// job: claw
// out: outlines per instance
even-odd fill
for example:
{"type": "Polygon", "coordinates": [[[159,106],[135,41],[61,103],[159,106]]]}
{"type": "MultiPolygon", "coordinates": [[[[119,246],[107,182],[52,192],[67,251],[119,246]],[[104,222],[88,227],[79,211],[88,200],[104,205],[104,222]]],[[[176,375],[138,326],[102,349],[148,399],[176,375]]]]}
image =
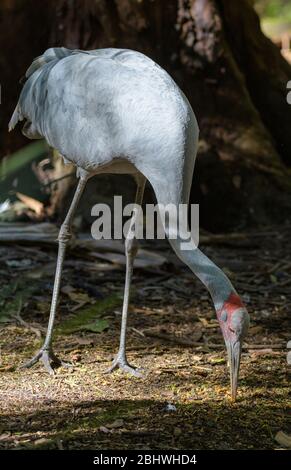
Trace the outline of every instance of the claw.
{"type": "Polygon", "coordinates": [[[144,376],[142,372],[142,369],[136,368],[130,365],[127,360],[126,358],[120,358],[117,356],[114,360],[110,368],[108,368],[105,372],[105,374],[112,373],[114,370],[119,369],[134,376],[138,378],[143,378],[144,376]]]}
{"type": "Polygon", "coordinates": [[[41,349],[32,359],[25,363],[20,366],[20,369],[27,368],[29,368],[36,364],[38,361],[42,361],[46,370],[50,375],[54,375],[55,373],[55,369],[61,366],[66,367],[70,367],[73,365],[69,363],[64,361],[63,361],[56,356],[52,350],[46,349],[41,349]]]}

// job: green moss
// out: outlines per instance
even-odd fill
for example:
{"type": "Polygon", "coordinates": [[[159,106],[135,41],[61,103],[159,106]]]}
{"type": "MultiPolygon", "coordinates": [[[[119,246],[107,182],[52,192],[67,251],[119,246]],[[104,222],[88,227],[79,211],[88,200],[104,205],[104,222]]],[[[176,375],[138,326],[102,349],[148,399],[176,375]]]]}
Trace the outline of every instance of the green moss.
{"type": "Polygon", "coordinates": [[[115,294],[101,301],[96,302],[96,303],[85,308],[81,309],[74,315],[62,322],[62,323],[56,330],[57,334],[69,334],[81,330],[86,330],[96,332],[100,332],[107,328],[108,328],[109,324],[107,320],[101,317],[106,313],[114,308],[121,305],[122,298],[119,294],[115,294]]]}
{"type": "Polygon", "coordinates": [[[29,284],[26,280],[22,280],[24,281],[20,281],[4,285],[0,291],[0,323],[9,322],[12,316],[16,315],[25,301],[29,299],[33,293],[38,291],[39,287],[37,283],[32,284],[34,285],[29,284]]]}

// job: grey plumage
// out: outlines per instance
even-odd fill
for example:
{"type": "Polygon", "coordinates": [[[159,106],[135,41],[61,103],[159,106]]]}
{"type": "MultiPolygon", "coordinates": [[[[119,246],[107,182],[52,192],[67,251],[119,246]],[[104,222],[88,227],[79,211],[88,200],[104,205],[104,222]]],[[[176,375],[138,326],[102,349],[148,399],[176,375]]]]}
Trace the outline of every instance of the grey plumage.
{"type": "Polygon", "coordinates": [[[38,122],[42,116],[42,110],[45,103],[46,91],[46,83],[50,72],[57,62],[65,57],[70,55],[75,52],[64,47],[60,48],[51,48],[46,50],[44,54],[34,59],[32,63],[25,73],[26,81],[21,92],[20,97],[8,126],[10,131],[16,126],[18,122],[27,119],[27,122],[23,129],[25,135],[30,138],[43,138],[43,136],[36,131],[32,122],[38,122]]]}
{"type": "Polygon", "coordinates": [[[75,52],[69,49],[62,47],[58,48],[51,48],[47,50],[40,56],[34,59],[32,63],[26,72],[25,77],[28,78],[37,70],[47,63],[57,60],[59,60],[70,55],[75,52]]]}

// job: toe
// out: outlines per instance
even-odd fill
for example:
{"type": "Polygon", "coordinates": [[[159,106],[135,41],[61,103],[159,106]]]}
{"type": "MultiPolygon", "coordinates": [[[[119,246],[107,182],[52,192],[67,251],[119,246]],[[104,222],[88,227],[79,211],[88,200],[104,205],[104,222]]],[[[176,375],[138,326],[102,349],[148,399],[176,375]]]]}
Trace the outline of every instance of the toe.
{"type": "Polygon", "coordinates": [[[114,370],[119,369],[126,373],[127,373],[136,377],[141,378],[143,377],[142,370],[142,369],[135,368],[131,366],[126,362],[122,361],[115,361],[110,368],[105,371],[105,374],[112,373],[114,370]]]}
{"type": "Polygon", "coordinates": [[[121,367],[124,371],[138,378],[143,378],[143,375],[141,369],[135,368],[128,365],[125,365],[121,367]]]}
{"type": "Polygon", "coordinates": [[[31,367],[38,362],[41,356],[41,353],[39,353],[30,360],[19,366],[20,369],[29,368],[31,367]]]}
{"type": "Polygon", "coordinates": [[[119,364],[117,362],[113,362],[111,366],[104,371],[104,374],[109,374],[111,373],[118,368],[119,368],[119,364]]]}
{"type": "Polygon", "coordinates": [[[70,368],[74,367],[74,364],[70,362],[66,361],[60,360],[60,364],[61,366],[66,368],[70,368]]]}
{"type": "Polygon", "coordinates": [[[46,370],[50,375],[54,375],[55,374],[54,369],[60,366],[69,367],[73,365],[69,363],[61,360],[56,356],[52,350],[42,349],[41,349],[33,358],[24,364],[18,367],[21,369],[25,368],[29,368],[36,364],[39,360],[43,363],[46,370]]]}
{"type": "Polygon", "coordinates": [[[46,352],[44,352],[41,358],[42,361],[47,372],[51,375],[55,375],[55,372],[51,364],[51,359],[48,353],[46,352]]]}

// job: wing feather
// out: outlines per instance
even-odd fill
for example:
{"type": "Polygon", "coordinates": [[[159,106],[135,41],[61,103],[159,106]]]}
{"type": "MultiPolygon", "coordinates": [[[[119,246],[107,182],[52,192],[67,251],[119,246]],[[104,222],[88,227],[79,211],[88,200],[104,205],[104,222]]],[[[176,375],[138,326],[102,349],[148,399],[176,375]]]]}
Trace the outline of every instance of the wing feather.
{"type": "MultiPolygon", "coordinates": [[[[29,116],[24,115],[23,109],[23,104],[26,98],[29,97],[31,88],[34,84],[34,80],[32,78],[33,74],[45,66],[53,61],[57,62],[65,57],[71,55],[75,51],[62,47],[57,48],[50,48],[45,51],[44,54],[34,59],[32,63],[27,70],[25,76],[27,80],[23,88],[18,102],[12,116],[8,126],[9,132],[14,129],[18,122],[24,119],[28,119],[29,121],[29,116]]],[[[29,103],[32,105],[34,103],[29,103]]]]}

